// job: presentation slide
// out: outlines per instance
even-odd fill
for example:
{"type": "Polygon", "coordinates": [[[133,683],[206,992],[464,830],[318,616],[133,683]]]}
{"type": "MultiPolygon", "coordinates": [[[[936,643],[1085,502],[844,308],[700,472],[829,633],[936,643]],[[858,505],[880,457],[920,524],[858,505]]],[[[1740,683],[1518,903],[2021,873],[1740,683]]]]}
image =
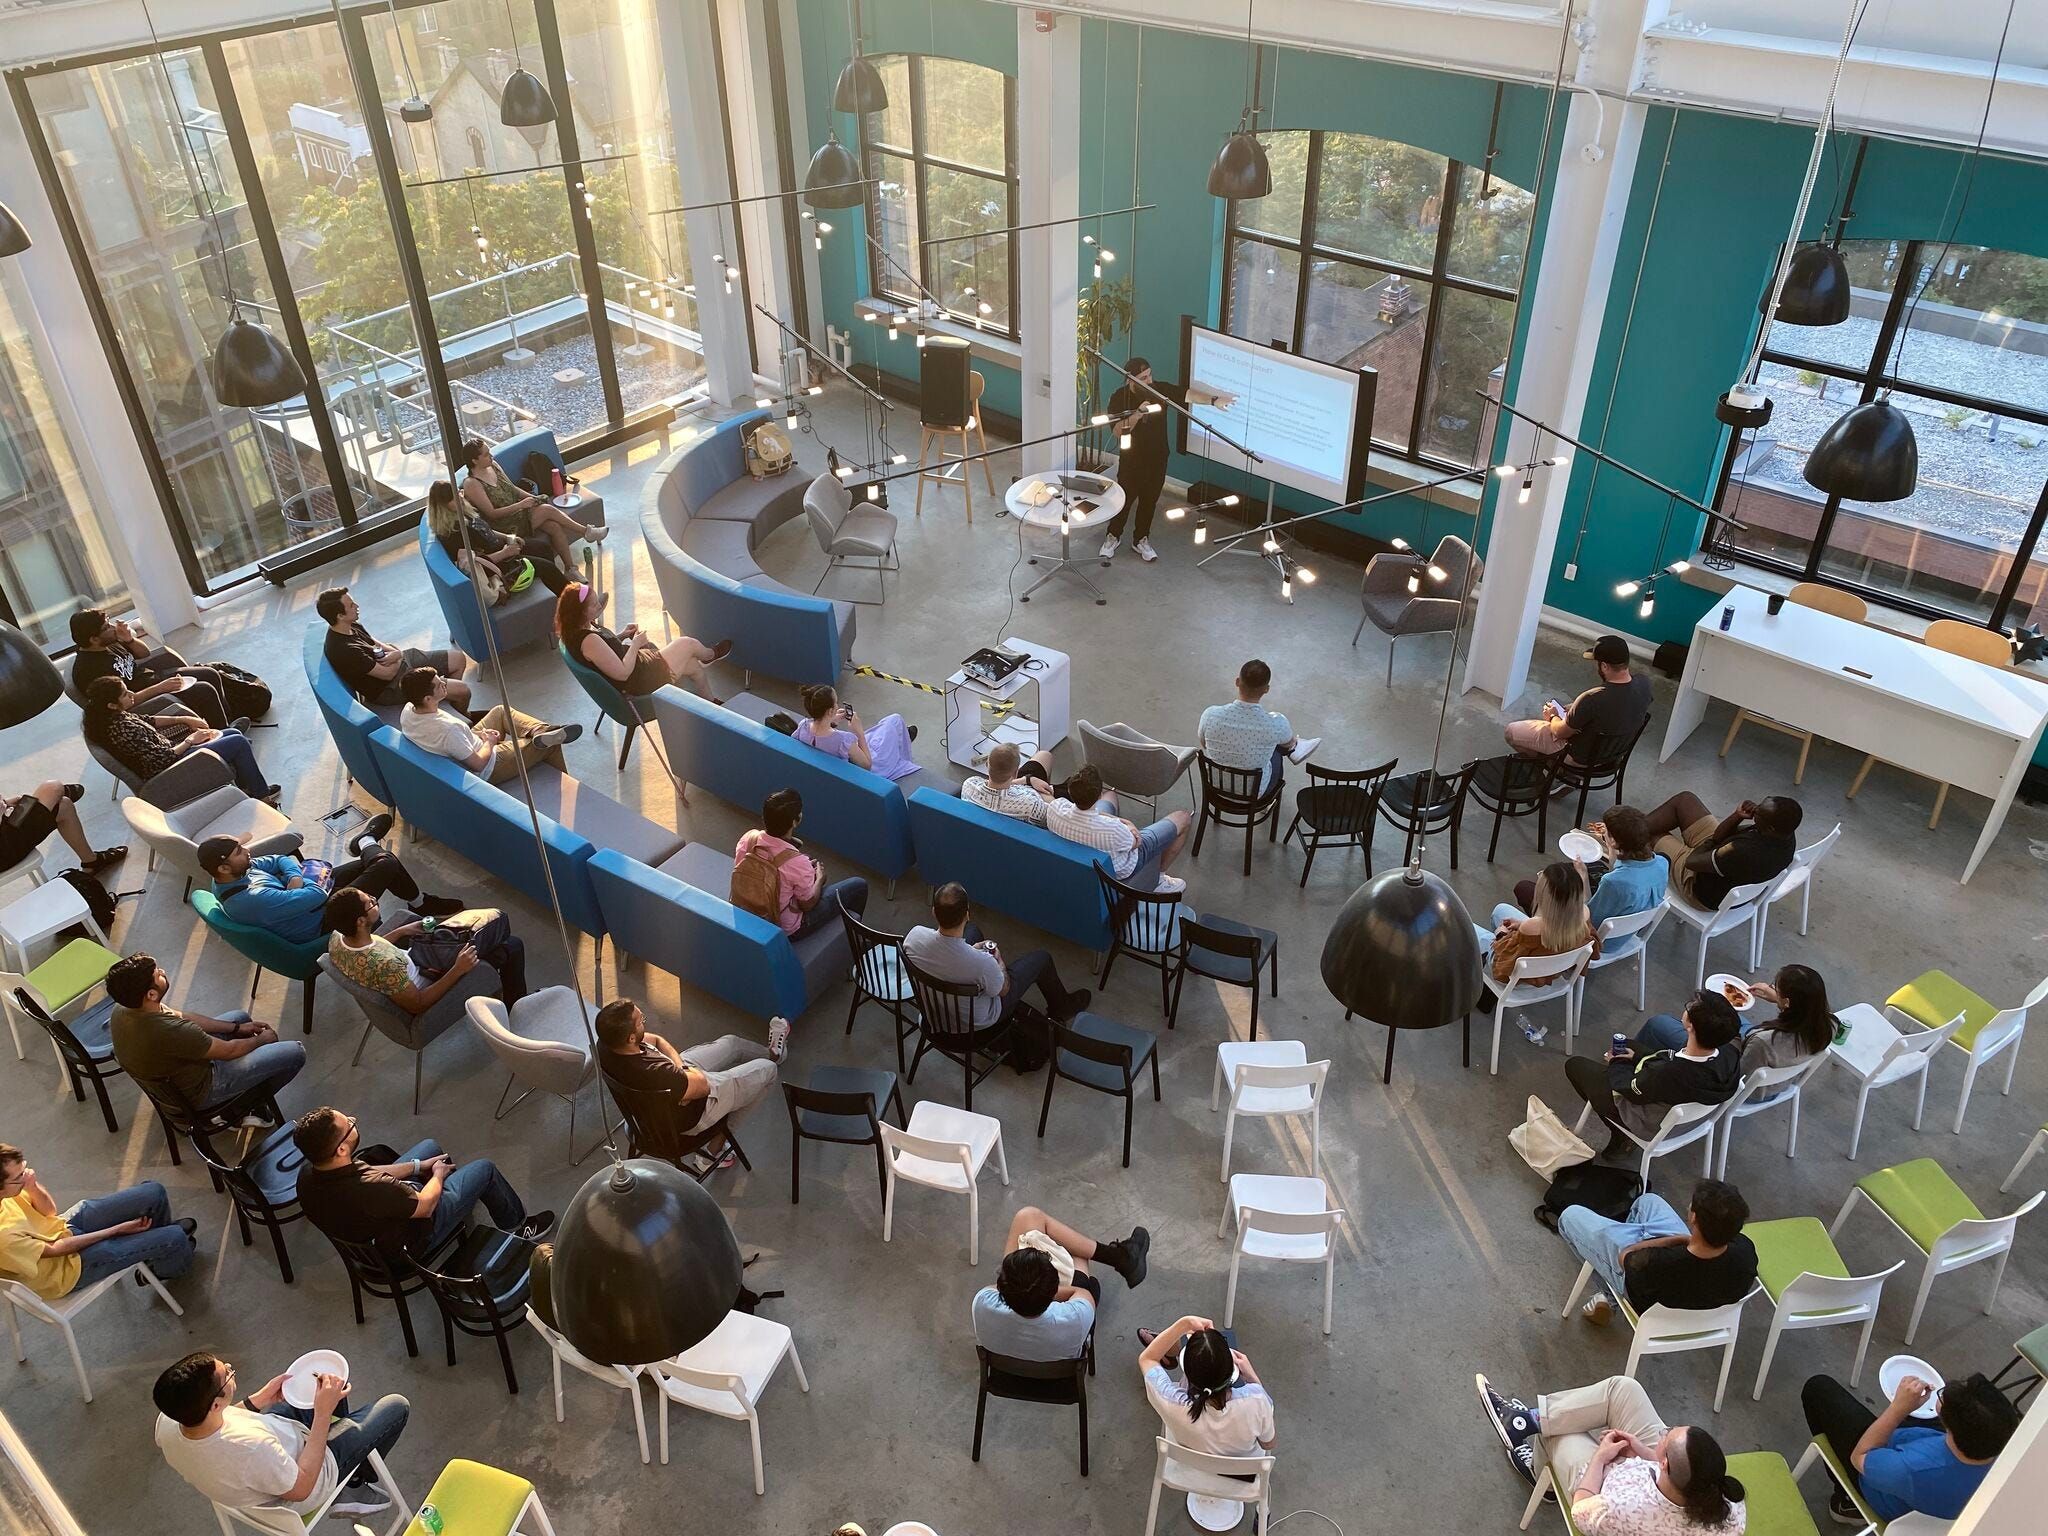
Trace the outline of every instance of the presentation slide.
{"type": "Polygon", "coordinates": [[[1370,431],[1370,390],[1359,373],[1190,324],[1186,328],[1186,381],[1191,390],[1183,450],[1337,503],[1361,495],[1364,444],[1370,431]],[[1246,466],[1244,455],[1225,438],[1250,448],[1264,461],[1246,466]],[[1222,403],[1196,403],[1205,391],[1224,397],[1222,403]]]}

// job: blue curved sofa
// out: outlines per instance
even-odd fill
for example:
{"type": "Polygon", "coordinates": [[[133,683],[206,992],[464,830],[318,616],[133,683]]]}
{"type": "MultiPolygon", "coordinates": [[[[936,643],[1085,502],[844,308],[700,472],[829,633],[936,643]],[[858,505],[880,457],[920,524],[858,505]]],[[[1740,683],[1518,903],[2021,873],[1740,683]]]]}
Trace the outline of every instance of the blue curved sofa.
{"type": "Polygon", "coordinates": [[[965,886],[976,906],[994,908],[1098,953],[1107,949],[1110,939],[1107,910],[1095,870],[1102,857],[1094,850],[1014,817],[1007,817],[926,786],[909,797],[908,812],[920,876],[934,887],[954,880],[965,886]]]}
{"type": "Polygon", "coordinates": [[[836,682],[850,654],[855,634],[855,605],[796,592],[762,573],[753,556],[763,539],[785,522],[803,516],[803,491],[823,468],[799,451],[797,467],[774,479],[756,482],[745,471],[742,430],[771,414],[757,410],[726,420],[670,455],[654,472],[655,495],[642,506],[642,531],[665,610],[678,629],[711,644],[730,637],[733,663],[798,685],[836,682]]]}
{"type": "MultiPolygon", "coordinates": [[[[479,661],[489,655],[474,586],[432,534],[423,514],[417,534],[428,576],[454,644],[479,661]]],[[[489,621],[500,651],[510,651],[551,636],[555,598],[539,580],[489,610],[489,621]]]]}
{"type": "Polygon", "coordinates": [[[334,745],[351,780],[387,808],[396,802],[369,745],[370,734],[387,723],[352,693],[324,657],[324,641],[329,628],[322,622],[308,627],[301,649],[306,677],[334,745]]]}

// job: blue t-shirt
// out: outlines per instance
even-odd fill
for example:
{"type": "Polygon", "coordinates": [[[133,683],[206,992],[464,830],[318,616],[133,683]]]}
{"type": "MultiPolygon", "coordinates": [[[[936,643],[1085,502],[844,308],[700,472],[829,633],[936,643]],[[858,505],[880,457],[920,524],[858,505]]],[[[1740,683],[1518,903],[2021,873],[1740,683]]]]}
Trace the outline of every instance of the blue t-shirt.
{"type": "Polygon", "coordinates": [[[1004,1303],[993,1284],[979,1291],[972,1302],[972,1326],[978,1344],[993,1353],[1031,1361],[1071,1360],[1082,1355],[1094,1318],[1093,1308],[1085,1296],[1054,1302],[1038,1317],[1028,1318],[1017,1314],[1004,1303]]]}
{"type": "Polygon", "coordinates": [[[1867,1453],[1860,1476],[1860,1491],[1872,1510],[1886,1521],[1916,1510],[1946,1520],[1958,1516],[1990,1469],[1990,1464],[1974,1465],[1961,1461],[1948,1446],[1945,1433],[1940,1428],[1905,1425],[1896,1431],[1885,1446],[1867,1453]]]}
{"type": "MultiPolygon", "coordinates": [[[[1663,901],[1668,884],[1669,866],[1663,854],[1654,854],[1643,860],[1617,861],[1611,871],[1603,876],[1587,904],[1594,926],[1609,919],[1633,915],[1651,910],[1663,901]]],[[[1641,941],[1637,935],[1623,941],[1624,947],[1632,947],[1641,941]]]]}

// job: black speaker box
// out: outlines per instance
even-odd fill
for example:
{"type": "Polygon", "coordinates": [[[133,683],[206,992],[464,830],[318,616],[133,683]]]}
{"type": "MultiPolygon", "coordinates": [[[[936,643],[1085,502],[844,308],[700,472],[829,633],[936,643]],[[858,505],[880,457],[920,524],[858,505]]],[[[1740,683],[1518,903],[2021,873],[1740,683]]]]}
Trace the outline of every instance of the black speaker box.
{"type": "Polygon", "coordinates": [[[971,370],[971,347],[965,340],[932,334],[920,352],[920,419],[922,424],[933,427],[964,428],[970,414],[969,377],[971,370]]]}

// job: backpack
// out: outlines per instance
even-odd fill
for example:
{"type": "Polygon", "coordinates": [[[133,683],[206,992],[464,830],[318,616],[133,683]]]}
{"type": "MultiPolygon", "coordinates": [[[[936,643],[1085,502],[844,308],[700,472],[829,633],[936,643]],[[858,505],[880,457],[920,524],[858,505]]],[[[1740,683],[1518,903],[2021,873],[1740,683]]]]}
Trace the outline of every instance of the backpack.
{"type": "Polygon", "coordinates": [[[261,718],[271,711],[273,703],[272,691],[259,676],[233,664],[222,661],[204,662],[221,676],[225,712],[230,720],[246,716],[252,720],[261,718]]]}
{"type": "Polygon", "coordinates": [[[1019,1075],[1030,1075],[1044,1066],[1050,1058],[1050,1018],[1029,1004],[1019,1004],[1012,1016],[1012,1027],[1006,1043],[1006,1064],[1019,1075]]]}
{"type": "Polygon", "coordinates": [[[782,904],[780,870],[785,863],[799,855],[799,851],[791,847],[771,856],[766,854],[757,845],[736,863],[731,877],[729,899],[732,905],[778,925],[782,904]]]}
{"type": "Polygon", "coordinates": [[[1635,1170],[1596,1163],[1584,1163],[1560,1169],[1553,1177],[1535,1217],[1539,1222],[1554,1231],[1558,1217],[1571,1206],[1586,1206],[1602,1216],[1615,1220],[1625,1219],[1631,1207],[1644,1191],[1643,1181],[1635,1170]]]}
{"type": "MultiPolygon", "coordinates": [[[[93,874],[75,868],[60,872],[60,877],[73,887],[86,903],[93,920],[103,933],[110,930],[116,913],[116,902],[103,883],[93,874]]],[[[66,935],[81,938],[97,937],[88,932],[83,925],[74,925],[66,931],[66,935]]]]}
{"type": "Polygon", "coordinates": [[[557,494],[553,481],[557,471],[556,463],[546,454],[537,449],[529,452],[521,467],[521,477],[536,494],[551,498],[557,494]]]}

